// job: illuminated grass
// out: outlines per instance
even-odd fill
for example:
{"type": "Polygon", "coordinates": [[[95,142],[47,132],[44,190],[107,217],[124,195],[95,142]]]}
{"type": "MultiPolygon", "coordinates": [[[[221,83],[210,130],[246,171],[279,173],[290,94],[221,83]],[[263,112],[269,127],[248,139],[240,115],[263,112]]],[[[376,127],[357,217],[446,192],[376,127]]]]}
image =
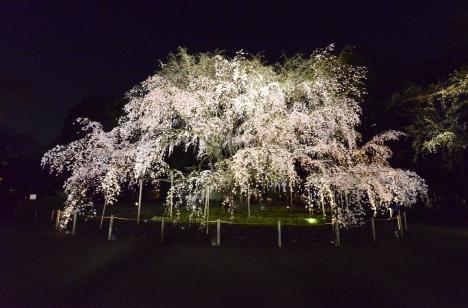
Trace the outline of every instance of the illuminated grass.
{"type": "MultiPolygon", "coordinates": [[[[320,214],[310,214],[305,208],[297,208],[291,209],[283,205],[259,204],[252,204],[251,215],[249,219],[245,206],[240,206],[234,210],[233,216],[226,209],[216,205],[210,206],[210,211],[209,220],[212,221],[218,219],[235,224],[248,224],[271,225],[276,225],[280,219],[282,224],[303,225],[320,224],[329,222],[329,217],[324,217],[320,214]]],[[[162,216],[168,218],[161,203],[142,203],[141,214],[140,218],[155,221],[161,221],[162,216]]],[[[109,209],[108,214],[113,214],[120,217],[131,218],[136,218],[137,212],[137,207],[133,204],[125,204],[121,203],[109,209]]],[[[195,223],[200,222],[200,217],[191,217],[191,212],[185,209],[180,209],[179,213],[174,216],[174,220],[183,223],[195,223]]]]}
{"type": "MultiPolygon", "coordinates": [[[[271,208],[263,210],[256,209],[251,211],[251,215],[249,218],[247,212],[241,209],[235,211],[233,215],[230,214],[225,210],[218,207],[210,208],[209,220],[212,221],[220,218],[222,221],[237,224],[248,224],[271,225],[276,225],[280,219],[282,224],[303,225],[310,225],[311,223],[318,224],[327,222],[326,218],[323,218],[322,215],[310,215],[307,211],[299,209],[295,210],[284,208],[271,208]]],[[[176,218],[177,221],[184,223],[193,222],[197,222],[197,219],[190,221],[190,213],[187,211],[182,211],[176,218]]],[[[160,221],[162,216],[156,216],[151,219],[154,221],[160,221]]]]}

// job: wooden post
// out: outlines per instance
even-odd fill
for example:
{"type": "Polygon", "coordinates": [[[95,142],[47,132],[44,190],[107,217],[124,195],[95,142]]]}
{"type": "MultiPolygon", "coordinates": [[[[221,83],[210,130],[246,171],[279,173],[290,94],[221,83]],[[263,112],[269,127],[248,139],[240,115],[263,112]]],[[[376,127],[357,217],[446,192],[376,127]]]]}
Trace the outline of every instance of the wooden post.
{"type": "Polygon", "coordinates": [[[210,189],[208,186],[206,194],[207,210],[207,222],[209,221],[210,213],[210,189]]]}
{"type": "Polygon", "coordinates": [[[219,246],[220,246],[220,237],[221,239],[220,234],[221,225],[221,221],[218,217],[217,222],[217,236],[216,245],[219,246]]]}
{"type": "Polygon", "coordinates": [[[320,192],[320,201],[322,209],[322,214],[325,218],[326,215],[325,208],[324,200],[322,192],[320,192]]]}
{"type": "Polygon", "coordinates": [[[77,215],[76,210],[74,213],[73,224],[72,231],[72,235],[75,235],[76,231],[77,215]]]}
{"type": "Polygon", "coordinates": [[[100,230],[102,229],[104,217],[106,208],[107,202],[104,202],[104,204],[101,217],[99,228],[100,230]]]}
{"type": "Polygon", "coordinates": [[[170,170],[170,203],[169,215],[172,221],[173,213],[173,170],[170,170]]]}
{"type": "Polygon", "coordinates": [[[53,222],[54,214],[55,214],[55,210],[52,210],[51,215],[51,217],[50,221],[53,222]]]}
{"type": "Polygon", "coordinates": [[[406,212],[403,212],[403,217],[404,229],[407,233],[408,230],[407,225],[407,221],[406,212]]]}
{"type": "Polygon", "coordinates": [[[291,186],[290,191],[290,208],[293,208],[294,207],[293,200],[293,191],[291,186]]]}
{"type": "Polygon", "coordinates": [[[206,190],[205,205],[205,216],[206,232],[208,235],[209,231],[209,206],[210,190],[208,186],[206,190]]]}
{"type": "Polygon", "coordinates": [[[59,227],[60,218],[61,214],[61,210],[59,208],[57,211],[56,219],[55,228],[58,229],[59,227]]]}
{"type": "Polygon", "coordinates": [[[308,205],[309,215],[310,217],[312,213],[313,203],[310,190],[309,189],[308,196],[308,205]]]}
{"type": "Polygon", "coordinates": [[[376,242],[376,238],[375,223],[374,217],[371,217],[371,228],[373,241],[376,242]]]}
{"type": "Polygon", "coordinates": [[[112,232],[113,226],[114,216],[113,213],[110,217],[109,225],[108,238],[109,242],[112,238],[112,232]]]}
{"type": "Polygon", "coordinates": [[[282,248],[282,237],[281,226],[281,222],[282,221],[278,220],[278,247],[281,248],[282,248]]]}
{"type": "Polygon", "coordinates": [[[160,242],[163,243],[164,243],[164,217],[162,217],[161,222],[161,227],[160,242]]]}
{"type": "Polygon", "coordinates": [[[38,210],[37,211],[37,206],[35,206],[34,219],[35,220],[37,220],[38,210]]]}
{"type": "Polygon", "coordinates": [[[335,237],[336,241],[335,242],[337,247],[340,247],[341,244],[340,237],[339,224],[337,220],[335,220],[335,237]]]}
{"type": "Polygon", "coordinates": [[[204,206],[203,213],[203,223],[206,223],[207,219],[207,205],[206,190],[205,192],[204,206]]]}
{"type": "Polygon", "coordinates": [[[143,180],[144,179],[140,179],[139,184],[139,194],[138,205],[137,220],[137,224],[139,224],[140,218],[141,205],[142,199],[143,180]]]}
{"type": "Polygon", "coordinates": [[[248,186],[247,189],[247,205],[248,213],[248,217],[249,219],[251,215],[250,200],[250,191],[248,186]]]}
{"type": "Polygon", "coordinates": [[[335,202],[334,197],[333,199],[333,194],[331,190],[328,190],[330,199],[330,205],[331,213],[332,217],[335,217],[335,213],[334,206],[336,205],[335,202]]]}
{"type": "Polygon", "coordinates": [[[397,217],[397,225],[400,236],[403,237],[402,221],[401,218],[400,212],[398,212],[397,217]]]}

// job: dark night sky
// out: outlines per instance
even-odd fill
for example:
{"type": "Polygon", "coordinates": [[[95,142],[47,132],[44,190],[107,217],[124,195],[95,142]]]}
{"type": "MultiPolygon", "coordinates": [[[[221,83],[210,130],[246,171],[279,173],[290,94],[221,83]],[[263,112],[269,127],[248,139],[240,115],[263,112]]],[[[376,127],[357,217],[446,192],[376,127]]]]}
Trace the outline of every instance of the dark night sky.
{"type": "Polygon", "coordinates": [[[287,0],[274,6],[271,2],[248,1],[244,3],[237,1],[228,5],[221,1],[209,3],[205,1],[126,1],[37,1],[13,1],[9,4],[0,4],[0,81],[0,95],[8,104],[8,115],[3,123],[43,143],[49,142],[59,133],[67,111],[88,96],[121,94],[153,72],[157,67],[158,59],[164,59],[168,52],[173,51],[179,46],[186,46],[191,52],[223,49],[229,52],[241,49],[254,53],[262,51],[270,59],[276,60],[283,54],[306,53],[334,42],[337,46],[354,45],[371,69],[383,74],[388,67],[401,72],[403,79],[408,67],[416,67],[436,61],[463,57],[468,45],[467,1],[386,1],[382,0],[356,1],[309,1],[307,5],[287,0]]]}

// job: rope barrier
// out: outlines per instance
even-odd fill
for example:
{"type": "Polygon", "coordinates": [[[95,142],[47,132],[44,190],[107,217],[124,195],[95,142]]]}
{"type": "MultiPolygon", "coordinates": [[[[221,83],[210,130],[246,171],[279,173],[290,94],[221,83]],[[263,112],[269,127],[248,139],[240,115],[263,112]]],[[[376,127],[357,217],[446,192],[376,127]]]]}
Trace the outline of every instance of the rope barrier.
{"type": "MultiPolygon", "coordinates": [[[[235,223],[227,221],[221,220],[219,221],[222,223],[231,224],[235,224],[235,223]]],[[[205,221],[208,223],[217,223],[217,220],[213,220],[215,221],[205,221]]]]}
{"type": "MultiPolygon", "coordinates": [[[[120,217],[115,216],[112,218],[122,220],[134,221],[137,221],[137,219],[135,219],[120,217]]],[[[80,217],[84,217],[88,219],[100,219],[102,218],[101,217],[95,216],[88,216],[90,215],[84,216],[84,215],[80,217]]],[[[106,216],[102,217],[103,219],[109,219],[112,217],[110,216],[106,216]]]]}
{"type": "Polygon", "coordinates": [[[127,218],[118,217],[114,216],[114,219],[122,220],[131,221],[137,221],[137,219],[133,219],[127,218]]]}
{"type": "MultiPolygon", "coordinates": [[[[257,225],[266,226],[270,225],[272,226],[275,224],[268,223],[240,222],[236,222],[221,220],[220,222],[225,224],[238,225],[257,225]]],[[[305,224],[289,223],[282,221],[282,226],[301,226],[316,227],[329,225],[333,225],[333,222],[316,224],[305,224]]],[[[136,219],[121,217],[114,216],[113,218],[117,220],[132,221],[138,221],[136,219]]],[[[388,221],[398,219],[398,217],[394,217],[390,218],[374,218],[375,221],[388,221]]],[[[102,217],[85,215],[82,216],[88,219],[99,219],[102,217]]],[[[212,220],[205,223],[213,224],[217,223],[217,220],[212,220]]],[[[104,216],[103,219],[111,219],[111,216],[104,216]]],[[[372,220],[365,220],[365,223],[369,223],[372,220]]],[[[162,216],[161,216],[157,218],[162,218],[162,216]]],[[[197,222],[192,222],[195,223],[197,222]]]]}
{"type": "MultiPolygon", "coordinates": [[[[337,220],[333,219],[331,222],[319,223],[289,223],[276,219],[278,231],[278,247],[282,248],[282,239],[281,226],[319,227],[333,225],[332,231],[335,233],[335,241],[333,242],[338,248],[340,245],[340,228],[337,220]]],[[[187,222],[183,221],[179,223],[184,224],[199,224],[203,227],[206,222],[207,235],[208,233],[208,225],[216,223],[217,229],[216,246],[220,246],[220,235],[221,223],[240,226],[243,225],[248,225],[270,227],[274,226],[271,221],[262,223],[245,221],[241,222],[226,221],[219,218],[215,220],[187,222]]],[[[401,216],[394,216],[396,217],[384,218],[376,218],[372,217],[369,219],[363,220],[363,225],[371,222],[372,239],[376,242],[375,221],[386,221],[397,220],[398,224],[398,231],[395,231],[396,237],[403,237],[403,230],[401,216]]],[[[112,236],[112,231],[114,219],[130,221],[138,221],[138,219],[122,217],[118,217],[113,215],[98,217],[100,216],[80,215],[87,219],[101,219],[101,225],[103,219],[110,219],[109,226],[108,241],[116,238],[112,236]]],[[[161,226],[161,244],[164,240],[164,224],[165,216],[155,216],[149,222],[155,222],[160,218],[161,226]]],[[[71,234],[75,235],[76,222],[78,213],[74,211],[73,228],[71,234]]],[[[404,212],[404,228],[407,229],[406,222],[406,216],[404,212]]],[[[58,209],[57,218],[57,222],[60,213],[58,209]]],[[[172,220],[172,224],[180,222],[172,220]]],[[[148,220],[144,220],[145,223],[148,220]]]]}
{"type": "Polygon", "coordinates": [[[391,217],[393,218],[383,219],[379,219],[375,218],[374,220],[379,221],[388,221],[396,219],[398,219],[398,217],[391,217]]]}
{"type": "MultiPolygon", "coordinates": [[[[283,226],[287,225],[292,226],[307,226],[311,227],[318,226],[332,225],[333,223],[329,222],[331,223],[313,224],[302,224],[286,223],[282,221],[281,222],[283,226]]],[[[265,223],[250,223],[234,222],[222,221],[224,220],[220,221],[223,223],[241,225],[261,225],[266,226],[264,225],[269,225],[273,226],[275,224],[265,223]]],[[[215,223],[218,221],[206,221],[209,223],[215,223]]]]}
{"type": "MultiPolygon", "coordinates": [[[[245,222],[247,223],[241,222],[236,222],[221,220],[220,222],[225,224],[238,225],[272,225],[274,224],[266,223],[261,223],[245,222]]],[[[282,221],[282,224],[285,226],[289,225],[290,226],[307,226],[311,227],[320,226],[330,225],[334,224],[331,222],[327,223],[315,224],[301,224],[289,223],[282,221]]],[[[137,221],[137,219],[133,219],[129,218],[121,217],[114,216],[113,218],[116,220],[135,221],[137,221]]],[[[80,216],[90,219],[100,219],[101,217],[96,216],[92,216],[86,215],[88,216],[80,216]]],[[[218,222],[215,220],[211,220],[211,221],[207,221],[207,223],[214,224],[218,222]]],[[[104,216],[103,219],[111,219],[111,216],[104,216]]],[[[161,218],[163,217],[159,217],[157,218],[161,218]]],[[[387,219],[383,219],[381,220],[385,220],[387,219]]]]}

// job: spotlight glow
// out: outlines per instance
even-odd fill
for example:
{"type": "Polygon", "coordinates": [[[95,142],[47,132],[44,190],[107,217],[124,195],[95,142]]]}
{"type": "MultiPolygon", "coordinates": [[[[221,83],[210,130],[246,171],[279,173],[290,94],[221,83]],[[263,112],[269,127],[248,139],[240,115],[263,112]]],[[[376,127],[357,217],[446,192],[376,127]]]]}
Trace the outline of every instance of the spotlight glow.
{"type": "Polygon", "coordinates": [[[305,220],[310,224],[314,224],[318,223],[318,220],[315,218],[306,218],[305,220]]]}

